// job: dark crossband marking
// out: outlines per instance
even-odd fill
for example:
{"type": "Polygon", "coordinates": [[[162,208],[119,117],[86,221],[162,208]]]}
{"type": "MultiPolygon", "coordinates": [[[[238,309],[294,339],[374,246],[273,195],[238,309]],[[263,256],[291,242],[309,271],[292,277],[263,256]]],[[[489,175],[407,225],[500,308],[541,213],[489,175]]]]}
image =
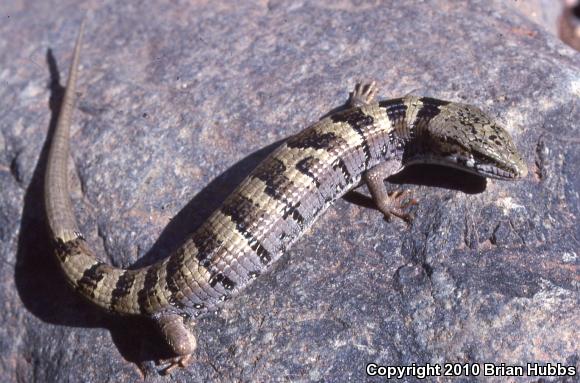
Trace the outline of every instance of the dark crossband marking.
{"type": "MultiPolygon", "coordinates": [[[[203,275],[198,289],[204,292],[213,299],[218,292],[207,283],[213,273],[225,270],[228,266],[231,267],[231,274],[229,270],[227,275],[236,276],[235,280],[245,280],[244,275],[250,270],[260,267],[262,263],[259,258],[251,248],[248,243],[248,239],[239,231],[237,225],[229,215],[224,214],[221,210],[217,210],[208,220],[208,225],[220,242],[220,247],[213,252],[205,262],[203,267],[198,267],[197,272],[203,275]]],[[[249,199],[254,200],[257,195],[271,204],[278,202],[272,198],[267,196],[259,189],[265,187],[261,181],[254,179],[247,182],[235,193],[245,195],[245,192],[249,192],[249,199]]],[[[269,226],[269,222],[261,222],[262,224],[253,226],[252,229],[255,236],[263,238],[264,232],[268,230],[269,226]]],[[[197,293],[195,295],[202,301],[208,300],[197,293]]],[[[226,201],[232,199],[231,195],[226,201]]],[[[190,256],[186,262],[192,257],[190,256]]]]}
{"type": "Polygon", "coordinates": [[[340,172],[343,176],[345,181],[345,185],[349,185],[352,181],[352,176],[349,171],[346,165],[342,159],[338,158],[333,164],[332,166],[334,171],[340,171],[340,172]]]}
{"type": "Polygon", "coordinates": [[[197,230],[193,236],[193,241],[198,250],[198,252],[196,256],[200,266],[207,269],[211,263],[209,257],[221,246],[221,242],[213,231],[208,225],[204,224],[199,230],[197,230]]]}
{"type": "Polygon", "coordinates": [[[441,107],[449,104],[449,102],[427,97],[420,98],[422,105],[418,112],[413,126],[420,129],[424,127],[435,117],[441,113],[441,107]]]}
{"type": "Polygon", "coordinates": [[[272,173],[272,177],[276,175],[281,174],[286,170],[286,166],[280,159],[276,157],[272,157],[267,161],[261,163],[254,169],[254,175],[259,173],[262,175],[259,177],[266,177],[268,176],[263,174],[266,172],[272,173]]]}
{"type": "Polygon", "coordinates": [[[254,250],[259,257],[263,265],[267,265],[268,264],[272,261],[272,257],[268,251],[261,245],[258,242],[255,247],[251,245],[254,250]]]}
{"type": "Polygon", "coordinates": [[[111,309],[115,308],[121,301],[130,295],[133,286],[135,282],[135,272],[127,270],[125,270],[119,277],[111,294],[111,309]]]}
{"type": "Polygon", "coordinates": [[[156,264],[148,268],[145,275],[143,286],[137,293],[137,298],[140,311],[144,314],[149,313],[152,309],[152,304],[149,297],[156,295],[156,288],[158,281],[158,274],[159,268],[156,264]]]}
{"type": "Polygon", "coordinates": [[[286,199],[284,193],[289,186],[291,186],[291,181],[286,176],[286,167],[283,162],[277,158],[273,158],[268,161],[264,161],[257,167],[253,173],[253,176],[261,180],[267,185],[265,190],[267,194],[277,199],[286,199]]]}
{"type": "Polygon", "coordinates": [[[329,150],[337,146],[341,140],[332,132],[321,132],[314,128],[310,128],[290,138],[286,141],[286,145],[291,148],[307,149],[308,148],[329,150]]]}
{"type": "Polygon", "coordinates": [[[210,278],[208,282],[209,283],[211,287],[216,287],[217,283],[221,283],[225,290],[231,291],[235,286],[235,282],[234,282],[222,273],[218,272],[219,273],[214,273],[210,278]]]}
{"type": "Polygon", "coordinates": [[[229,216],[236,225],[237,230],[242,234],[249,233],[250,228],[255,226],[261,219],[265,217],[266,213],[259,208],[259,206],[255,205],[251,199],[238,193],[236,193],[226,200],[221,210],[224,215],[229,216]]]}
{"type": "Polygon", "coordinates": [[[268,264],[272,258],[271,254],[267,251],[258,239],[254,236],[250,230],[250,227],[252,227],[264,217],[265,213],[262,211],[247,198],[239,194],[235,194],[228,199],[221,208],[223,214],[230,217],[235,226],[237,231],[247,240],[250,247],[259,257],[263,264],[268,264]]]}
{"type": "Polygon", "coordinates": [[[76,239],[65,242],[60,238],[56,238],[54,246],[55,246],[56,254],[60,261],[64,263],[71,257],[77,256],[83,254],[81,247],[81,243],[84,242],[84,238],[77,237],[76,239]]]}
{"type": "Polygon", "coordinates": [[[423,97],[419,100],[426,106],[437,107],[449,105],[451,103],[448,101],[442,100],[429,97],[423,97]]]}
{"type": "Polygon", "coordinates": [[[169,294],[168,301],[173,307],[183,308],[184,304],[182,302],[183,292],[178,282],[179,281],[185,282],[182,272],[182,268],[186,261],[187,257],[183,248],[181,248],[171,257],[168,260],[166,266],[166,272],[165,281],[169,294]]]}
{"type": "Polygon", "coordinates": [[[304,218],[300,212],[299,213],[298,209],[302,203],[298,202],[292,206],[288,207],[283,213],[282,217],[285,221],[289,216],[302,228],[304,224],[304,218]]]}
{"type": "MultiPolygon", "coordinates": [[[[322,198],[320,204],[315,204],[315,210],[309,215],[312,217],[316,217],[319,211],[323,208],[324,204],[330,202],[334,193],[327,191],[329,185],[328,176],[329,170],[336,161],[327,165],[317,157],[313,156],[308,156],[298,162],[295,166],[299,172],[309,177],[314,183],[317,188],[313,191],[322,198]]],[[[346,175],[350,174],[345,165],[341,167],[347,171],[342,174],[346,175]]]]}
{"type": "Polygon", "coordinates": [[[54,241],[54,248],[57,256],[62,263],[65,263],[68,257],[71,255],[72,251],[70,244],[67,241],[66,243],[60,238],[56,238],[54,241]]]}
{"type": "Polygon", "coordinates": [[[397,98],[393,99],[381,101],[378,103],[380,107],[384,108],[391,123],[393,127],[396,127],[404,121],[406,117],[406,113],[407,107],[404,103],[402,98],[397,98]]]}
{"type": "Polygon", "coordinates": [[[267,265],[271,262],[272,258],[271,254],[263,247],[261,243],[254,239],[253,240],[249,239],[248,238],[248,243],[253,251],[258,255],[263,265],[267,265]]]}
{"type": "Polygon", "coordinates": [[[98,284],[105,276],[107,269],[110,269],[110,266],[101,262],[99,262],[94,264],[90,267],[84,271],[83,275],[77,282],[78,289],[82,290],[84,292],[94,298],[95,296],[95,291],[97,288],[98,284]]]}
{"type": "Polygon", "coordinates": [[[235,287],[236,283],[232,281],[232,280],[225,276],[224,276],[221,282],[224,288],[225,289],[229,291],[233,290],[235,287]]]}
{"type": "Polygon", "coordinates": [[[303,225],[304,219],[296,209],[299,207],[299,202],[294,204],[287,198],[289,189],[295,189],[295,185],[287,176],[285,172],[287,171],[286,167],[280,159],[274,157],[271,160],[263,162],[253,173],[253,177],[260,179],[266,184],[265,193],[284,204],[284,209],[283,218],[285,219],[290,215],[301,226],[303,225]]]}
{"type": "Polygon", "coordinates": [[[359,136],[361,140],[365,159],[365,164],[364,169],[367,169],[371,159],[371,151],[365,133],[365,128],[373,125],[374,121],[373,117],[364,113],[360,108],[356,108],[331,116],[331,120],[336,123],[347,123],[359,136]]]}
{"type": "Polygon", "coordinates": [[[312,156],[308,156],[298,162],[295,166],[298,171],[307,176],[314,182],[316,188],[320,188],[321,182],[312,170],[315,167],[321,169],[322,164],[319,160],[312,156]]]}

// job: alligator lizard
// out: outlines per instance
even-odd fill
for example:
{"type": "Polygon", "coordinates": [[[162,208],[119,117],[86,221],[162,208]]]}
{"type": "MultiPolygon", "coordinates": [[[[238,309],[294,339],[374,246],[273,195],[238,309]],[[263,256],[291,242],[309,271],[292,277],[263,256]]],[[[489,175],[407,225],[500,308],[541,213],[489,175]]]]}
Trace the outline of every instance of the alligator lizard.
{"type": "Polygon", "coordinates": [[[405,207],[412,202],[402,193],[388,194],[383,180],[405,166],[418,163],[433,163],[460,169],[486,177],[509,180],[526,176],[527,168],[507,132],[479,109],[473,106],[425,97],[408,96],[375,102],[376,84],[357,84],[345,109],[331,114],[299,133],[290,137],[257,166],[210,217],[168,258],[141,269],[120,269],[99,261],[79,231],[70,200],[67,180],[70,130],[83,28],[82,24],[77,38],[62,106],[50,148],[45,178],[45,208],[57,259],[68,281],[80,294],[97,305],[113,313],[141,315],[153,318],[174,354],[169,367],[184,366],[196,347],[196,340],[187,326],[197,317],[239,292],[274,263],[336,199],[362,184],[366,184],[379,210],[388,218],[392,216],[408,219],[405,207]]]}

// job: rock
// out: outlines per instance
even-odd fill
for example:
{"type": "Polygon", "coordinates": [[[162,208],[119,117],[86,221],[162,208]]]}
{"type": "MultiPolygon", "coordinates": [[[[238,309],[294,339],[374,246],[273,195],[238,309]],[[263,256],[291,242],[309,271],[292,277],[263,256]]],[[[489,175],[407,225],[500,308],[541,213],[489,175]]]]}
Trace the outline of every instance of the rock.
{"type": "MultiPolygon", "coordinates": [[[[559,1],[555,2],[550,0],[530,0],[524,1],[505,2],[518,10],[533,21],[543,27],[547,31],[557,36],[558,34],[558,19],[561,17],[565,7],[564,1],[559,1]]],[[[568,2],[570,0],[564,0],[568,2]]]]}
{"type": "MultiPolygon", "coordinates": [[[[81,10],[76,2],[28,2],[25,9],[17,2],[3,6],[0,28],[1,85],[0,174],[1,299],[0,374],[1,381],[136,381],[146,375],[149,381],[164,381],[152,361],[166,354],[158,335],[146,321],[110,316],[86,303],[67,287],[53,259],[42,210],[42,184],[49,127],[53,126],[78,26],[86,9],[88,13],[72,139],[72,195],[82,230],[103,259],[116,266],[144,265],[164,257],[214,210],[242,178],[282,139],[298,131],[344,102],[357,79],[377,79],[385,99],[411,93],[474,104],[490,112],[507,128],[527,160],[531,174],[521,182],[484,181],[476,177],[434,167],[415,167],[392,179],[395,188],[411,188],[420,202],[413,225],[384,221],[378,211],[340,199],[267,275],[216,313],[200,319],[194,329],[199,345],[192,365],[173,374],[174,381],[365,381],[367,363],[383,366],[416,366],[464,363],[482,368],[478,377],[464,375],[459,381],[475,381],[484,376],[484,362],[526,367],[527,362],[579,367],[579,320],[578,261],[580,164],[578,133],[580,82],[579,54],[502,1],[433,1],[386,6],[372,1],[232,3],[220,2],[114,3],[84,2],[81,10]]],[[[537,382],[539,377],[525,375],[516,381],[537,382]]],[[[547,382],[564,379],[548,375],[547,382]]]]}

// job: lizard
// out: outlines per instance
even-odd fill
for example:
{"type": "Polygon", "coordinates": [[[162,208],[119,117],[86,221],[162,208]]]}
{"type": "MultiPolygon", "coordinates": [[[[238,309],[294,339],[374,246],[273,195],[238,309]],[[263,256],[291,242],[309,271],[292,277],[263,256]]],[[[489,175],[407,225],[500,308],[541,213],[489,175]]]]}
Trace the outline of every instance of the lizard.
{"type": "Polygon", "coordinates": [[[365,183],[379,211],[388,219],[394,216],[410,221],[407,208],[417,202],[402,191],[388,193],[384,180],[407,166],[420,163],[435,164],[455,168],[484,177],[503,180],[515,180],[527,176],[527,167],[508,132],[476,106],[411,95],[376,102],[377,87],[375,82],[357,83],[345,108],[329,114],[302,131],[289,137],[260,163],[225,200],[221,206],[168,257],[154,264],[137,269],[116,268],[99,260],[79,230],[69,194],[68,179],[69,135],[76,95],[75,91],[84,26],[83,21],[78,33],[61,108],[49,149],[45,178],[44,204],[49,229],[57,260],[69,284],[80,294],[98,306],[115,314],[145,316],[153,320],[174,355],[168,361],[167,372],[178,366],[185,368],[196,348],[196,339],[191,330],[197,317],[213,309],[242,290],[264,272],[301,236],[334,201],[365,183]]]}

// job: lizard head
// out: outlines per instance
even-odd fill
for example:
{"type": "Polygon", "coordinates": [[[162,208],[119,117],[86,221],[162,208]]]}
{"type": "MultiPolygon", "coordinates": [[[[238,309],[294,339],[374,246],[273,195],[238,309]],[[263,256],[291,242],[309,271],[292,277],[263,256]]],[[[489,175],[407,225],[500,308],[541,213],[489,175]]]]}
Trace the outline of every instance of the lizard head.
{"type": "Polygon", "coordinates": [[[418,126],[414,145],[411,145],[411,150],[403,156],[405,164],[422,163],[434,163],[452,167],[482,176],[499,179],[510,180],[526,177],[528,171],[525,162],[517,150],[508,132],[489,118],[485,113],[473,106],[462,104],[451,103],[442,109],[440,113],[422,127],[418,126]]]}

